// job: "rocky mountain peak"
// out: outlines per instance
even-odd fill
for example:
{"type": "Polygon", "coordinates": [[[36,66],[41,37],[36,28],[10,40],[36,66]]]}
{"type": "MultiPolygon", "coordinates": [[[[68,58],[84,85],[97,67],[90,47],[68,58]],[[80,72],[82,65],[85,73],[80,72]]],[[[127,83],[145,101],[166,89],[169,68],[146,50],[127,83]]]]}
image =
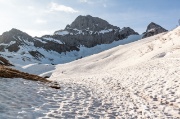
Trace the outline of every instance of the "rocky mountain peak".
{"type": "Polygon", "coordinates": [[[14,28],[11,29],[11,30],[4,33],[1,35],[28,35],[26,33],[14,28]]]}
{"type": "Polygon", "coordinates": [[[92,17],[91,15],[83,16],[79,15],[81,16],[79,16],[73,21],[71,25],[67,26],[66,29],[70,28],[74,29],[83,30],[87,29],[93,31],[98,31],[106,29],[117,29],[118,27],[111,25],[106,21],[100,18],[96,17],[92,17]]]}
{"type": "Polygon", "coordinates": [[[160,27],[161,27],[161,26],[153,22],[151,22],[147,27],[146,32],[150,31],[148,30],[156,29],[160,27]]]}
{"type": "Polygon", "coordinates": [[[0,51],[5,51],[5,49],[6,49],[11,52],[16,52],[21,48],[19,47],[25,44],[27,44],[27,42],[33,42],[33,38],[29,35],[28,34],[17,29],[14,28],[9,31],[3,33],[0,37],[0,51]]]}
{"type": "Polygon", "coordinates": [[[146,32],[144,34],[143,38],[149,37],[155,35],[159,34],[160,33],[168,31],[159,25],[153,22],[151,22],[147,27],[146,32]]]}
{"type": "Polygon", "coordinates": [[[53,36],[55,39],[59,39],[59,40],[67,45],[71,46],[75,46],[78,47],[82,45],[82,46],[89,47],[93,47],[97,45],[104,44],[109,44],[115,41],[124,39],[131,35],[137,35],[139,34],[132,29],[128,27],[125,27],[121,29],[119,27],[111,25],[107,21],[97,17],[93,17],[89,15],[85,16],[83,16],[79,15],[70,25],[67,25],[65,29],[56,31],[53,36]]]}
{"type": "Polygon", "coordinates": [[[14,28],[13,28],[8,32],[20,33],[21,33],[23,32],[18,29],[14,28]]]}
{"type": "Polygon", "coordinates": [[[3,33],[0,37],[0,44],[1,42],[4,43],[8,43],[12,41],[16,41],[20,39],[32,39],[32,37],[26,33],[14,28],[10,29],[12,30],[3,33]]]}
{"type": "Polygon", "coordinates": [[[0,37],[1,39],[3,37],[4,38],[8,37],[8,39],[11,38],[18,37],[31,38],[33,38],[31,36],[24,32],[23,32],[20,30],[13,28],[11,30],[3,33],[0,37]]]}

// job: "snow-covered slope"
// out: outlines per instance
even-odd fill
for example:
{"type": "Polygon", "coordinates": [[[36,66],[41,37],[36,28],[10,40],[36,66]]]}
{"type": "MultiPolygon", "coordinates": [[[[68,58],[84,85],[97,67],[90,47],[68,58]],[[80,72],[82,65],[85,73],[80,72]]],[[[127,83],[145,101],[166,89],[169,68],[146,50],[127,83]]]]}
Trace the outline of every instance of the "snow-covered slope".
{"type": "MultiPolygon", "coordinates": [[[[82,46],[79,47],[79,51],[75,51],[77,50],[67,52],[59,53],[55,51],[51,50],[47,50],[43,48],[38,48],[30,44],[33,44],[33,42],[29,42],[29,43],[28,47],[27,45],[19,46],[21,48],[16,52],[9,52],[8,50],[4,50],[6,51],[0,53],[0,54],[8,59],[14,64],[19,64],[24,65],[22,64],[39,63],[58,64],[65,63],[78,59],[84,57],[103,51],[116,46],[121,45],[135,41],[139,40],[143,36],[139,35],[132,35],[127,38],[122,40],[116,41],[110,44],[103,44],[95,46],[96,47],[89,48],[82,46]],[[32,52],[33,50],[35,54],[37,52],[39,55],[43,55],[35,57],[33,56],[28,52],[32,52]]],[[[55,41],[55,39],[47,39],[51,41],[55,41]]],[[[59,44],[61,44],[60,42],[59,44]]]]}
{"type": "MultiPolygon", "coordinates": [[[[79,51],[74,50],[74,51],[67,52],[63,53],[59,53],[55,51],[49,51],[42,48],[38,48],[33,45],[24,46],[24,45],[19,47],[21,48],[16,52],[10,52],[7,50],[3,52],[0,53],[1,55],[2,56],[9,60],[14,66],[15,64],[16,69],[30,73],[45,76],[50,76],[52,71],[53,70],[55,66],[54,64],[59,64],[66,63],[88,56],[104,51],[117,46],[133,42],[141,39],[142,36],[138,35],[132,35],[127,38],[127,39],[116,41],[110,44],[103,44],[95,46],[96,47],[89,48],[82,46],[79,47],[79,51]],[[37,52],[43,56],[44,57],[38,57],[38,60],[30,54],[28,53],[31,51],[39,51],[37,52]],[[31,65],[34,64],[36,65],[31,65]],[[45,70],[46,68],[46,72],[45,70]]],[[[53,39],[47,39],[51,41],[53,39]]]]}
{"type": "Polygon", "coordinates": [[[82,84],[90,87],[95,89],[99,96],[104,99],[106,103],[109,101],[119,106],[119,112],[121,112],[120,118],[151,118],[155,119],[166,118],[180,118],[180,75],[180,68],[179,70],[180,62],[180,26],[172,31],[164,33],[151,37],[147,38],[131,43],[119,46],[91,56],[68,63],[64,64],[57,65],[55,70],[49,79],[65,82],[82,84]]]}

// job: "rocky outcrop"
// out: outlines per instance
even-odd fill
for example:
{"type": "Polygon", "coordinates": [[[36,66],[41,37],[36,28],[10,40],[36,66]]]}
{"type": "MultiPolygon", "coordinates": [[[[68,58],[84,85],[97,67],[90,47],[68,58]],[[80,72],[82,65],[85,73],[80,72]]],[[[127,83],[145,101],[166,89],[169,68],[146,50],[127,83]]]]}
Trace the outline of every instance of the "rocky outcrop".
{"type": "Polygon", "coordinates": [[[0,57],[0,65],[9,66],[13,66],[8,60],[1,56],[0,57]]]}
{"type": "Polygon", "coordinates": [[[158,33],[162,33],[168,31],[159,25],[155,23],[151,22],[148,26],[146,32],[144,34],[143,38],[149,37],[155,35],[160,34],[158,33]]]}
{"type": "Polygon", "coordinates": [[[7,78],[23,78],[29,80],[37,81],[46,82],[52,82],[48,80],[39,76],[34,75],[22,72],[5,66],[0,66],[0,77],[7,78]]]}
{"type": "Polygon", "coordinates": [[[59,89],[60,89],[60,87],[58,83],[56,82],[55,82],[48,80],[47,79],[36,75],[23,72],[17,70],[9,67],[7,66],[13,66],[8,60],[1,56],[0,57],[0,78],[22,78],[27,80],[38,81],[45,83],[50,87],[52,88],[59,89]]]}
{"type": "Polygon", "coordinates": [[[58,83],[56,82],[51,81],[39,76],[23,72],[19,71],[15,69],[10,68],[5,66],[0,66],[0,77],[5,78],[22,78],[27,80],[38,81],[45,83],[52,88],[59,89],[60,89],[60,87],[58,83]]]}

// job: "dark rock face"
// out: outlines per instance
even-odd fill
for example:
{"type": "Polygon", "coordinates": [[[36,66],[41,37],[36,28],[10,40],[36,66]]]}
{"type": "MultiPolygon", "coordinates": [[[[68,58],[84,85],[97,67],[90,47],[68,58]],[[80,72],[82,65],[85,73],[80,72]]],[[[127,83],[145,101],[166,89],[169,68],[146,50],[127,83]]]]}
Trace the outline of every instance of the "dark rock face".
{"type": "Polygon", "coordinates": [[[1,56],[0,57],[0,67],[1,65],[8,66],[13,66],[8,60],[1,56]]]}
{"type": "Polygon", "coordinates": [[[15,29],[12,29],[8,32],[3,33],[0,37],[0,51],[5,51],[6,48],[9,52],[17,52],[20,48],[21,45],[25,44],[33,39],[32,37],[25,33],[19,30],[15,29]],[[26,40],[21,40],[24,39],[26,40]],[[25,42],[26,41],[28,42],[25,42]]]}
{"type": "Polygon", "coordinates": [[[26,39],[32,39],[32,37],[25,33],[19,30],[13,28],[13,29],[10,30],[10,31],[3,33],[0,37],[0,43],[8,43],[12,41],[19,41],[19,43],[22,43],[18,40],[23,38],[26,39]]]}
{"type": "Polygon", "coordinates": [[[152,22],[148,25],[146,32],[144,34],[143,38],[149,37],[155,35],[160,34],[158,33],[162,33],[168,31],[159,25],[152,22]]]}
{"type": "Polygon", "coordinates": [[[87,29],[93,31],[98,31],[106,29],[118,29],[118,27],[111,25],[106,21],[102,19],[97,17],[93,17],[89,15],[85,16],[78,16],[75,20],[68,28],[68,26],[64,29],[66,29],[70,28],[75,29],[75,28],[79,30],[83,30],[87,29]]]}
{"type": "Polygon", "coordinates": [[[60,40],[66,44],[70,46],[78,46],[82,45],[86,47],[93,47],[100,44],[108,44],[113,42],[114,41],[120,40],[126,38],[130,35],[135,35],[139,34],[132,29],[128,27],[123,27],[125,28],[121,29],[118,27],[111,25],[106,21],[102,19],[97,17],[93,17],[89,15],[85,16],[78,16],[75,20],[71,25],[67,25],[65,29],[63,30],[56,31],[52,37],[60,40]]]}
{"type": "MultiPolygon", "coordinates": [[[[55,51],[59,53],[74,50],[78,50],[76,49],[71,49],[71,47],[64,44],[61,44],[52,40],[46,40],[46,38],[50,38],[48,36],[40,38],[34,38],[25,33],[21,31],[16,29],[13,29],[8,32],[3,33],[0,37],[0,51],[3,52],[6,50],[8,50],[10,52],[18,52],[21,47],[27,48],[32,46],[37,48],[41,48],[47,50],[47,51],[50,50],[55,51]]],[[[28,52],[34,57],[37,58],[37,56],[39,56],[43,57],[44,56],[38,53],[40,55],[37,55],[37,53],[36,49],[31,49],[33,50],[28,52]],[[36,56],[35,54],[36,51],[36,56]]]]}

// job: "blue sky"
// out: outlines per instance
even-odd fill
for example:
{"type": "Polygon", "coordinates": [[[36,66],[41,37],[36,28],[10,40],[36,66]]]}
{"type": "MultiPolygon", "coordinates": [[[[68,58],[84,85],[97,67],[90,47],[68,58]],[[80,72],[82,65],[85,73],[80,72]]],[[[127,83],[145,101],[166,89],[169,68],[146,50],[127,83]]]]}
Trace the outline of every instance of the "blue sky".
{"type": "Polygon", "coordinates": [[[180,0],[0,0],[0,34],[11,29],[12,28],[16,28],[21,30],[33,36],[40,36],[46,34],[52,34],[54,31],[62,29],[68,24],[71,24],[76,17],[80,15],[91,15],[95,17],[99,17],[108,21],[110,24],[115,25],[121,28],[127,26],[132,28],[136,31],[140,33],[144,32],[147,26],[150,22],[154,22],[160,25],[169,30],[175,28],[178,23],[178,19],[180,19],[180,0]]]}

